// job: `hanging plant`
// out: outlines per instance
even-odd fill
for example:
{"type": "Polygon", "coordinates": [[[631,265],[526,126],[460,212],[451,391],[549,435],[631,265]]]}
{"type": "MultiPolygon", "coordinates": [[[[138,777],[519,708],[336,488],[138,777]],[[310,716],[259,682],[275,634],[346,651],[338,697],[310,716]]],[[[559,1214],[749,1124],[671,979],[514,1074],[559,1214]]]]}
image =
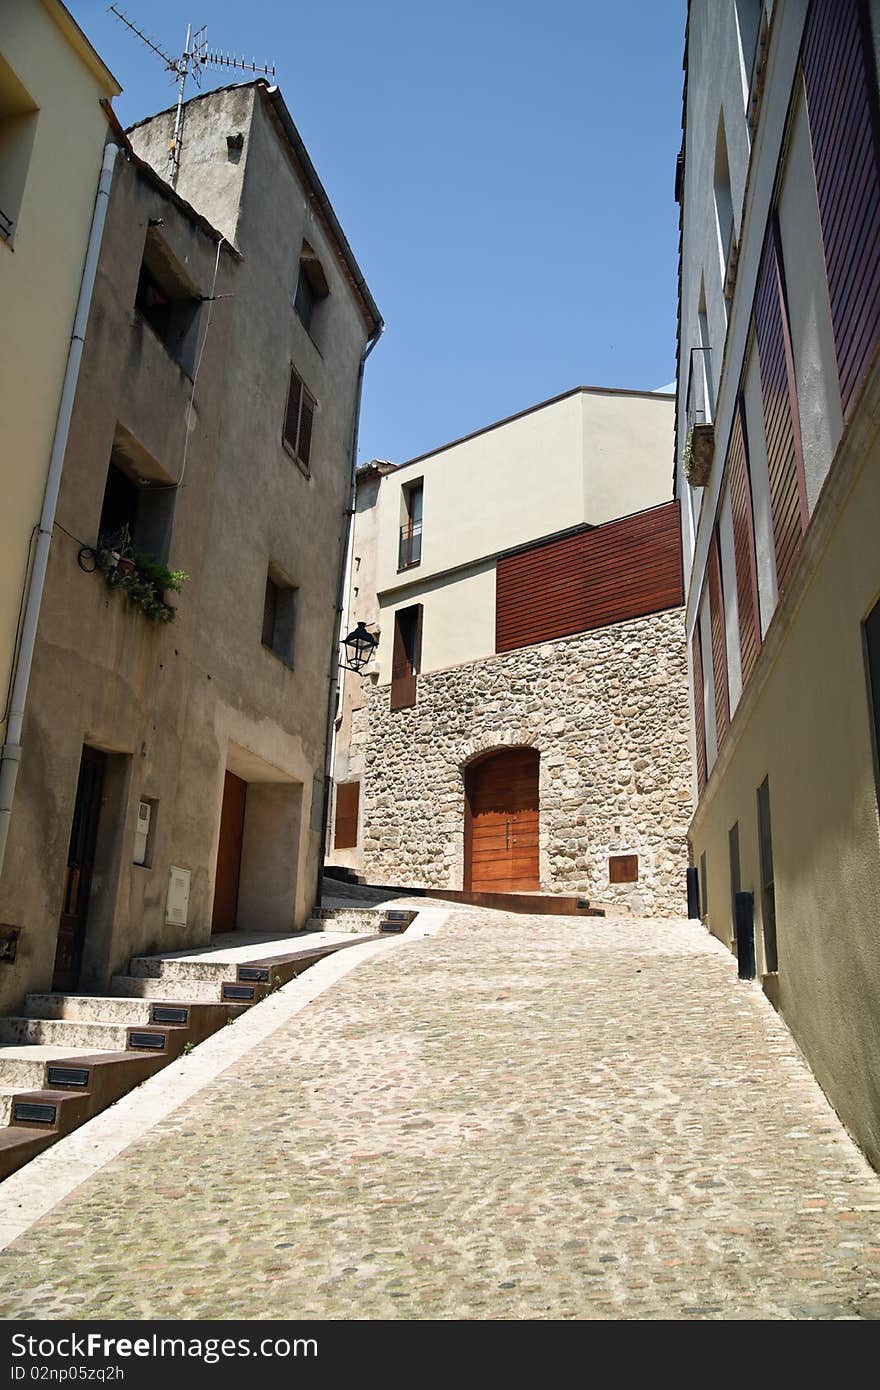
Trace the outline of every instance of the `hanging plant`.
{"type": "Polygon", "coordinates": [[[135,550],[131,543],[129,531],[126,526],[121,532],[111,538],[101,537],[95,555],[97,566],[102,572],[109,588],[123,591],[129,603],[153,621],[164,623],[173,621],[176,610],[164,600],[167,592],[180,592],[189,578],[185,571],[169,569],[156,555],[135,550]]]}

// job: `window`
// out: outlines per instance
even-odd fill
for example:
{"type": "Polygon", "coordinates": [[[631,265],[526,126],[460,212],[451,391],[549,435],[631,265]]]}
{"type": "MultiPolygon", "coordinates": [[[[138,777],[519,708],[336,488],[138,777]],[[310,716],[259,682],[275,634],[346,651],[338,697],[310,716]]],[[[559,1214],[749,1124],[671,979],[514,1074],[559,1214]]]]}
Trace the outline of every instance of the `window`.
{"type": "Polygon", "coordinates": [[[390,709],[395,710],[412,707],[416,704],[416,678],[420,666],[423,606],[419,604],[396,611],[395,617],[392,665],[391,698],[390,709]]]}
{"type": "Polygon", "coordinates": [[[422,540],[423,480],[420,479],[402,487],[402,522],[400,530],[398,569],[401,570],[420,565],[422,540]]]}
{"type": "Polygon", "coordinates": [[[775,890],[769,793],[769,779],[765,777],[757,792],[757,811],[759,842],[759,861],[761,884],[761,898],[765,965],[768,973],[778,972],[778,962],[776,929],[775,890]]]}
{"type": "Polygon", "coordinates": [[[613,855],[609,857],[609,884],[615,884],[637,882],[639,877],[638,868],[638,855],[632,854],[630,855],[613,855]]]}
{"type": "Polygon", "coordinates": [[[150,466],[145,456],[137,456],[131,440],[126,443],[123,432],[119,430],[108,468],[98,530],[99,547],[116,549],[129,548],[165,563],[169,553],[176,496],[176,490],[171,480],[154,465],[150,466]]]}
{"type": "Polygon", "coordinates": [[[744,86],[747,96],[751,86],[752,77],[756,64],[757,49],[763,6],[762,0],[735,0],[735,10],[738,36],[740,45],[744,86]]]}
{"type": "Polygon", "coordinates": [[[736,942],[736,896],[741,890],[740,848],[739,835],[739,825],[737,821],[729,830],[729,853],[732,931],[732,940],[736,942]]]}
{"type": "Polygon", "coordinates": [[[321,264],[309,243],[304,241],[301,249],[297,267],[294,307],[304,327],[315,340],[322,326],[324,301],[328,298],[329,288],[321,264]]]}
{"type": "Polygon", "coordinates": [[[270,650],[289,667],[293,669],[296,622],[297,589],[282,578],[271,568],[266,580],[261,641],[264,647],[270,650]]]}
{"type": "Polygon", "coordinates": [[[868,615],[863,625],[869,704],[876,784],[880,799],[880,600],[868,615]]]}
{"type": "Polygon", "coordinates": [[[708,914],[707,871],[707,858],[705,850],[700,857],[700,904],[702,921],[706,921],[708,914]]]}
{"type": "Polygon", "coordinates": [[[32,99],[11,68],[0,58],[0,238],[9,240],[13,238],[21,209],[39,113],[32,99]]]}
{"type": "Polygon", "coordinates": [[[310,468],[310,459],[314,417],[316,402],[306,388],[295,368],[291,365],[287,404],[283,435],[284,444],[290,451],[303,471],[308,475],[310,468]]]}
{"type": "Polygon", "coordinates": [[[193,374],[195,364],[201,296],[174,258],[156,228],[150,227],[147,232],[134,305],[142,319],[146,321],[168,352],[189,376],[193,374]]]}
{"type": "Polygon", "coordinates": [[[716,139],[714,175],[714,190],[722,281],[725,298],[730,299],[733,291],[734,254],[735,248],[733,207],[730,182],[728,155],[723,112],[719,116],[716,139]]]}
{"type": "Polygon", "coordinates": [[[337,784],[334,847],[338,849],[356,848],[358,841],[358,822],[360,781],[337,784]]]}

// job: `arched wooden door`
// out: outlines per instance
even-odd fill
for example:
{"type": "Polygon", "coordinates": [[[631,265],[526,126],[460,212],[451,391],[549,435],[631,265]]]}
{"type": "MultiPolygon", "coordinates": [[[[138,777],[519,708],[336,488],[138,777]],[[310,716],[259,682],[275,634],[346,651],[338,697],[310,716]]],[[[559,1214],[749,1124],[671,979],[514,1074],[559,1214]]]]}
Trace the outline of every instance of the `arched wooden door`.
{"type": "Polygon", "coordinates": [[[539,753],[533,748],[503,749],[483,758],[466,769],[465,844],[465,890],[495,892],[535,891],[540,888],[539,853],[539,753]]]}

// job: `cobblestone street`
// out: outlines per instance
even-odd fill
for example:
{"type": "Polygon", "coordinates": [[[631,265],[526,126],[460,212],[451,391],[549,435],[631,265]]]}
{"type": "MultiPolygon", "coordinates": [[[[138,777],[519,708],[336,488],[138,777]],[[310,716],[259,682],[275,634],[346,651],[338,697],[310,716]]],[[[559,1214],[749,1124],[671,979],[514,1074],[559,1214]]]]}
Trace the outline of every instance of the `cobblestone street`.
{"type": "Polygon", "coordinates": [[[852,1145],[760,990],[737,983],[733,958],[699,926],[680,922],[526,917],[468,909],[452,912],[438,936],[394,942],[353,969],[275,1034],[109,1163],[3,1252],[0,1313],[5,1318],[109,1317],[210,1318],[820,1318],[880,1316],[880,1182],[852,1145]]]}

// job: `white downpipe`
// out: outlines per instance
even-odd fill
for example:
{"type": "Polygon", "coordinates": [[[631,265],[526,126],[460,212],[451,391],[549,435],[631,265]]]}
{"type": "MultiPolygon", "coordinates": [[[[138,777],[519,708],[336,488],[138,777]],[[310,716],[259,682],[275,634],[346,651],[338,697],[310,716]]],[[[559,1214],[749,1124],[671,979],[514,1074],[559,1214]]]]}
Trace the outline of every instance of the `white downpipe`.
{"type": "Polygon", "coordinates": [[[111,143],[106,146],[98,187],[52,447],[32,570],[27,593],[19,648],[10,695],[6,740],[0,756],[0,873],[3,867],[13,802],[22,749],[21,738],[24,714],[61,478],[80,366],[114,168],[119,147],[111,143]]]}

